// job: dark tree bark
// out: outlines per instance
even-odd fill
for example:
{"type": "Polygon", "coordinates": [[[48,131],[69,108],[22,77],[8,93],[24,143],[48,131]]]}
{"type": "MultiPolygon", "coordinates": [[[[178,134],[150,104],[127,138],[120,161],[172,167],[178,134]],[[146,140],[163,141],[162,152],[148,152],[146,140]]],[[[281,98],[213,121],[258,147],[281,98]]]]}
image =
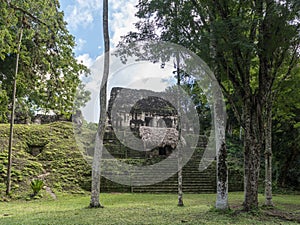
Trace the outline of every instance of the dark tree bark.
{"type": "Polygon", "coordinates": [[[263,146],[263,130],[260,126],[260,120],[261,116],[260,111],[260,103],[255,104],[248,97],[248,101],[245,102],[243,115],[244,115],[245,130],[244,137],[244,195],[244,210],[249,211],[258,207],[258,185],[260,166],[260,153],[263,146]]]}

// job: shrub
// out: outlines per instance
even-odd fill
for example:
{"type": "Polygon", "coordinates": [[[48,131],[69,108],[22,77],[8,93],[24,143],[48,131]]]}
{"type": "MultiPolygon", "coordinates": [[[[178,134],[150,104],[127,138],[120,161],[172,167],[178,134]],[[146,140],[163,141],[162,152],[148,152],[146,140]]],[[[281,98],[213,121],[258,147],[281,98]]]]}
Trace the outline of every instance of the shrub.
{"type": "Polygon", "coordinates": [[[32,195],[33,197],[37,195],[43,187],[44,183],[43,180],[38,179],[34,179],[32,180],[30,185],[33,191],[33,195],[32,195]]]}

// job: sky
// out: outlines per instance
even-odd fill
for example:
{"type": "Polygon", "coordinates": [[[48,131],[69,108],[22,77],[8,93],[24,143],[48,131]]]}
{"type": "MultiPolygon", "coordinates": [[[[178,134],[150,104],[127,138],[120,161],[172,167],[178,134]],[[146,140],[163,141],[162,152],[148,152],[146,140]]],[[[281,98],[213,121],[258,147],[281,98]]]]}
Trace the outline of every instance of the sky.
{"type": "MultiPolygon", "coordinates": [[[[102,55],[103,51],[102,24],[102,8],[103,0],[60,0],[61,10],[64,11],[65,20],[68,24],[67,26],[71,34],[75,37],[76,45],[74,51],[77,59],[83,62],[86,66],[90,67],[98,56],[102,55]]],[[[134,16],[137,10],[135,6],[139,0],[109,0],[109,25],[111,44],[112,48],[117,45],[120,40],[120,37],[135,29],[134,24],[138,19],[134,16]]]]}
{"type": "MultiPolygon", "coordinates": [[[[102,21],[102,0],[60,0],[61,10],[64,11],[65,20],[69,31],[75,38],[76,46],[74,50],[77,60],[87,66],[91,70],[91,74],[87,77],[81,77],[85,85],[85,89],[91,92],[91,99],[82,110],[85,118],[89,121],[97,122],[99,114],[99,94],[103,65],[103,46],[102,21]]],[[[133,60],[131,65],[124,66],[119,64],[114,68],[110,68],[110,75],[108,85],[108,94],[112,87],[122,87],[138,89],[146,89],[156,91],[162,91],[171,84],[168,82],[173,70],[172,65],[162,70],[159,63],[155,64],[149,62],[135,63],[133,60]]],[[[135,31],[134,23],[138,21],[134,14],[138,11],[136,7],[138,0],[109,0],[109,27],[111,46],[111,52],[117,46],[122,36],[127,34],[131,31],[135,31]]],[[[112,58],[111,61],[119,61],[112,58]]]]}

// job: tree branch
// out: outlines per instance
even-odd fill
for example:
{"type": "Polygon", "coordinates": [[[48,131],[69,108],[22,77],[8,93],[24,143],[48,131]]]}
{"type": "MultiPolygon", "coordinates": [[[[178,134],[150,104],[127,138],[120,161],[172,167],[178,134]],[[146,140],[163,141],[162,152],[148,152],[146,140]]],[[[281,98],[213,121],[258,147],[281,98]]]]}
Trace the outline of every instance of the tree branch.
{"type": "Polygon", "coordinates": [[[283,77],[282,80],[281,78],[277,86],[278,87],[273,88],[276,90],[274,93],[274,99],[276,95],[277,97],[277,94],[281,92],[283,87],[282,88],[282,84],[291,74],[291,72],[295,65],[296,65],[298,57],[297,59],[296,55],[297,56],[298,49],[299,51],[300,44],[299,44],[295,46],[293,54],[288,66],[288,69],[286,73],[283,77]]]}
{"type": "Polygon", "coordinates": [[[223,91],[227,99],[230,103],[230,105],[231,105],[236,118],[237,119],[239,124],[242,126],[243,126],[242,121],[241,117],[242,119],[242,117],[236,105],[236,103],[232,98],[232,97],[229,93],[225,86],[224,87],[223,83],[219,83],[219,84],[223,91]]]}
{"type": "Polygon", "coordinates": [[[11,1],[8,0],[0,0],[5,3],[11,8],[15,10],[17,10],[23,13],[28,16],[35,21],[48,27],[49,28],[47,24],[41,20],[39,19],[35,16],[29,12],[25,10],[24,9],[17,6],[9,2],[11,1]]]}

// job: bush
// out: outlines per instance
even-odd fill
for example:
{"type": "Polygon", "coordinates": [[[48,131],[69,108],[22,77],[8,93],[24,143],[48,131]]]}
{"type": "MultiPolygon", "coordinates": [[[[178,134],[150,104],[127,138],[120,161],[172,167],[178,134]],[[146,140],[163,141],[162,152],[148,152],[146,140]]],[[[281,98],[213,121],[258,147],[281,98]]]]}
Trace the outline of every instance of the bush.
{"type": "Polygon", "coordinates": [[[40,191],[43,187],[44,183],[43,180],[38,179],[34,179],[32,180],[30,185],[33,191],[33,193],[32,197],[36,196],[40,191]]]}

